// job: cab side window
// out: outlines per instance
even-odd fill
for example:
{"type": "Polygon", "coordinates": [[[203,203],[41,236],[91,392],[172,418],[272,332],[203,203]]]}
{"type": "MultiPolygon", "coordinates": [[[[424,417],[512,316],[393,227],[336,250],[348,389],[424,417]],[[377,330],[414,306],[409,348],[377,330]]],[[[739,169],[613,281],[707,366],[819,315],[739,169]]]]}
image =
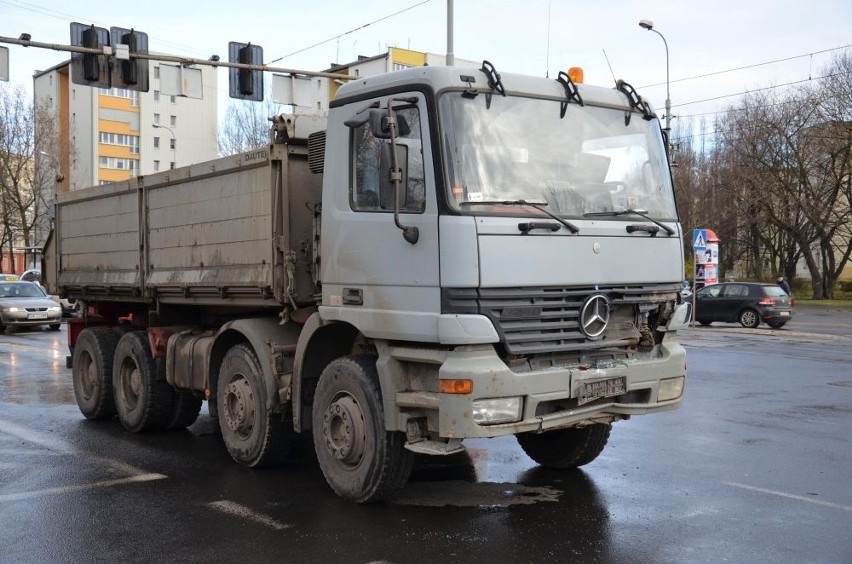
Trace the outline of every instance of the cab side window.
{"type": "MultiPolygon", "coordinates": [[[[392,171],[392,148],[391,139],[374,136],[369,122],[352,129],[352,140],[351,144],[353,169],[352,180],[350,184],[350,204],[353,211],[393,212],[393,182],[388,181],[392,171]]],[[[422,213],[425,209],[425,183],[419,109],[415,107],[408,107],[397,110],[398,119],[405,120],[407,127],[400,128],[401,133],[396,139],[398,165],[405,170],[401,192],[405,199],[400,202],[400,211],[406,213],[422,213]]]]}

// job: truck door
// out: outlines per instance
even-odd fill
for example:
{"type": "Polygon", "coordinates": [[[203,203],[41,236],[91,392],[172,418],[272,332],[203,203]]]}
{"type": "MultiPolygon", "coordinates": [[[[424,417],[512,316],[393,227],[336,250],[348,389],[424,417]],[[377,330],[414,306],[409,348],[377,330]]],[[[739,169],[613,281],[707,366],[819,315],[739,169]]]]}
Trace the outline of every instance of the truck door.
{"type": "Polygon", "coordinates": [[[343,173],[333,180],[328,177],[331,160],[327,154],[322,227],[323,316],[350,321],[369,337],[420,340],[433,336],[435,323],[423,321],[440,313],[437,218],[438,213],[429,123],[424,95],[420,93],[408,93],[372,100],[356,102],[335,110],[342,112],[342,120],[331,120],[345,141],[338,144],[348,165],[331,165],[343,173]],[[390,180],[395,165],[401,175],[399,197],[399,224],[417,229],[417,242],[406,240],[394,217],[395,183],[390,180]],[[393,140],[386,131],[375,131],[386,118],[390,102],[398,121],[398,131],[393,140]],[[393,158],[395,143],[396,165],[393,158]]]}

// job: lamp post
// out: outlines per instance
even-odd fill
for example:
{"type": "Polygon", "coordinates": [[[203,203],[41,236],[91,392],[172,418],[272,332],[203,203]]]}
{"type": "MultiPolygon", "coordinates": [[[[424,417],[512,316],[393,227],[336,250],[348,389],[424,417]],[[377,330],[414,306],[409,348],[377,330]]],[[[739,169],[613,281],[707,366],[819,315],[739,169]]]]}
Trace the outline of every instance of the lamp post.
{"type": "Polygon", "coordinates": [[[669,76],[669,51],[666,39],[660,32],[653,28],[654,26],[653,21],[649,20],[641,20],[638,25],[645,29],[653,32],[660,36],[664,43],[666,54],[666,89],[665,112],[665,128],[667,139],[667,151],[669,154],[669,158],[671,161],[670,117],[671,119],[671,104],[669,88],[670,83],[669,76]]]}
{"type": "Polygon", "coordinates": [[[155,123],[151,125],[155,128],[162,128],[167,130],[170,134],[172,141],[172,145],[173,157],[172,166],[169,168],[175,168],[176,164],[176,148],[175,135],[173,130],[168,126],[160,124],[155,123]]]}

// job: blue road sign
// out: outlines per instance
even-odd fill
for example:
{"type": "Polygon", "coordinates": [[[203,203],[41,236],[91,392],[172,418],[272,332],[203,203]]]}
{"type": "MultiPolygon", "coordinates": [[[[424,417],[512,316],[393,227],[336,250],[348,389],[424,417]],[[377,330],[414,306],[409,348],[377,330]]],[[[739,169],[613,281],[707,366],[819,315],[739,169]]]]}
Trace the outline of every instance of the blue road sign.
{"type": "Polygon", "coordinates": [[[706,248],[707,238],[707,234],[705,229],[693,229],[693,243],[692,245],[694,250],[700,250],[706,248]]]}

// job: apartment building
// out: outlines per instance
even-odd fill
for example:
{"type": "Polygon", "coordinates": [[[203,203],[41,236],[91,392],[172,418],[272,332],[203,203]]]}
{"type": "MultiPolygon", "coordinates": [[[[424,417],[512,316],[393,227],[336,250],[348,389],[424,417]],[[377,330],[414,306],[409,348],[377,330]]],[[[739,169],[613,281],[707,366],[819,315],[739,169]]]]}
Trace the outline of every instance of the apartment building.
{"type": "Polygon", "coordinates": [[[56,184],[55,191],[62,192],[116,181],[216,158],[218,153],[217,132],[217,77],[215,68],[201,66],[203,99],[194,99],[161,94],[160,83],[160,65],[167,64],[149,60],[150,92],[139,92],[122,89],[100,89],[72,83],[70,75],[70,61],[66,62],[34,75],[34,94],[37,113],[37,136],[48,136],[52,141],[41,146],[49,147],[36,163],[40,167],[55,167],[64,176],[64,180],[56,184]]]}

